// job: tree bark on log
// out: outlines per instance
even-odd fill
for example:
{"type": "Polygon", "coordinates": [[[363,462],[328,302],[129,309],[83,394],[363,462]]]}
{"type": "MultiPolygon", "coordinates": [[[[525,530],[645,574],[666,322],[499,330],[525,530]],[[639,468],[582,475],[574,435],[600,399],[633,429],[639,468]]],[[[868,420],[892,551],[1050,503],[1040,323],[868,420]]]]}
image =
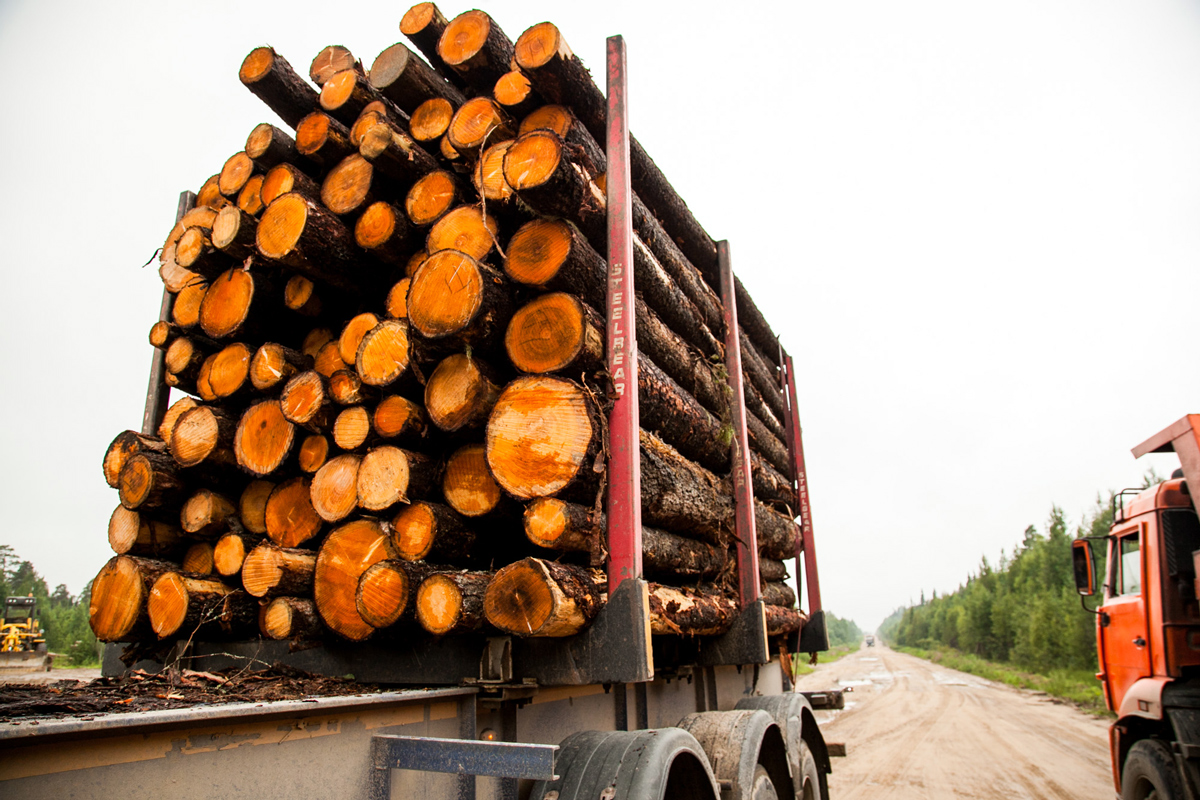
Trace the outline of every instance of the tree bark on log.
{"type": "Polygon", "coordinates": [[[483,11],[471,10],[459,15],[446,26],[437,44],[437,52],[443,63],[459,75],[465,84],[479,94],[489,94],[499,78],[509,70],[514,56],[514,45],[495,21],[483,11]]]}
{"type": "Polygon", "coordinates": [[[232,261],[241,264],[257,254],[256,244],[256,234],[258,221],[255,217],[238,207],[232,205],[220,210],[214,223],[211,241],[214,247],[226,256],[226,262],[232,261]]]}
{"type": "Polygon", "coordinates": [[[195,635],[205,639],[217,638],[236,639],[257,628],[258,603],[244,592],[232,588],[218,580],[193,577],[176,572],[166,572],[156,580],[147,599],[147,607],[151,626],[160,640],[180,634],[184,639],[195,635]]]}
{"type": "Polygon", "coordinates": [[[146,436],[135,431],[127,430],[117,435],[107,448],[103,461],[103,472],[106,482],[111,488],[117,488],[121,470],[128,459],[137,454],[145,451],[162,453],[167,451],[168,444],[162,440],[154,437],[146,436]]]}
{"type": "Polygon", "coordinates": [[[89,606],[89,624],[99,641],[107,642],[137,641],[152,638],[153,634],[147,611],[146,602],[152,586],[161,575],[178,568],[176,564],[161,560],[118,555],[108,561],[93,580],[89,606]]]}
{"type": "Polygon", "coordinates": [[[732,429],[718,420],[652,362],[644,357],[639,359],[638,378],[640,421],[643,428],[654,433],[670,444],[686,457],[713,471],[727,471],[730,466],[732,429]]]}
{"type": "Polygon", "coordinates": [[[785,560],[776,560],[760,554],[759,562],[760,570],[760,577],[765,581],[781,582],[785,580],[789,575],[785,560]]]}
{"type": "Polygon", "coordinates": [[[418,238],[406,215],[389,203],[377,201],[366,208],[356,223],[354,231],[356,241],[358,245],[385,264],[400,266],[405,264],[415,248],[418,238]]]}
{"type": "Polygon", "coordinates": [[[242,83],[257,96],[288,125],[295,128],[303,117],[318,106],[318,93],[296,73],[285,59],[269,47],[259,47],[247,55],[240,68],[239,77],[242,83]]]}
{"type": "Polygon", "coordinates": [[[747,409],[746,421],[750,446],[783,474],[790,474],[792,467],[786,445],[772,434],[756,415],[747,409]]]}
{"type": "Polygon", "coordinates": [[[296,147],[294,138],[286,132],[268,123],[260,123],[250,132],[245,145],[245,153],[251,159],[269,169],[283,163],[300,164],[300,154],[296,147]]]}
{"type": "Polygon", "coordinates": [[[271,543],[262,543],[247,555],[242,568],[242,583],[246,592],[256,598],[279,596],[302,596],[312,592],[316,562],[316,554],[310,551],[291,548],[283,548],[271,543]]]}
{"type": "Polygon", "coordinates": [[[782,420],[787,419],[787,409],[780,387],[778,375],[774,366],[769,365],[766,358],[754,344],[746,333],[743,326],[740,335],[741,352],[743,357],[743,370],[750,378],[777,419],[782,420]]]}
{"type": "Polygon", "coordinates": [[[380,523],[369,518],[349,522],[333,530],[325,540],[319,550],[314,580],[314,596],[317,609],[326,626],[342,637],[352,641],[362,641],[372,633],[374,628],[365,622],[355,606],[359,580],[364,572],[374,564],[394,556],[389,539],[380,523]]]}
{"type": "Polygon", "coordinates": [[[111,549],[118,555],[124,555],[171,559],[180,555],[184,541],[183,534],[177,526],[160,521],[118,505],[111,514],[108,526],[108,539],[111,549]]]}
{"type": "Polygon", "coordinates": [[[355,607],[360,616],[367,624],[376,629],[390,627],[403,620],[413,619],[417,588],[431,570],[428,564],[411,562],[395,559],[386,559],[369,566],[359,579],[355,597],[355,607]]]}
{"type": "Polygon", "coordinates": [[[726,632],[738,616],[738,608],[735,601],[718,593],[652,584],[649,591],[651,632],[656,635],[715,636],[726,632]]]}
{"type": "Polygon", "coordinates": [[[313,601],[305,598],[279,597],[260,607],[259,628],[262,634],[269,639],[301,641],[319,638],[324,629],[318,615],[313,601]]]}
{"type": "Polygon", "coordinates": [[[125,508],[135,511],[161,509],[165,511],[179,508],[186,498],[186,485],[180,473],[180,468],[168,453],[143,450],[127,458],[118,476],[118,487],[121,503],[125,508]]]}
{"type": "Polygon", "coordinates": [[[795,606],[796,599],[794,591],[787,585],[783,583],[773,582],[765,582],[762,588],[762,598],[767,605],[787,608],[791,608],[795,606]]]}
{"type": "Polygon", "coordinates": [[[407,120],[407,114],[398,108],[370,83],[366,75],[357,70],[347,69],[332,76],[322,87],[319,97],[321,108],[327,113],[347,126],[353,126],[361,114],[372,104],[381,104],[389,110],[389,115],[407,120]]]}
{"type": "Polygon", "coordinates": [[[802,629],[807,617],[802,611],[775,605],[765,605],[767,629],[768,637],[774,637],[789,634],[802,629]]]}
{"type": "Polygon", "coordinates": [[[484,608],[487,621],[506,633],[523,637],[562,637],[577,634],[591,623],[606,599],[607,582],[603,573],[596,570],[534,558],[527,558],[507,566],[496,572],[485,593],[484,608]]]}
{"type": "Polygon", "coordinates": [[[259,347],[251,361],[249,373],[250,381],[254,388],[261,392],[267,392],[286,384],[295,374],[312,368],[312,359],[308,356],[277,343],[269,342],[259,347]]]}
{"type": "Polygon", "coordinates": [[[440,75],[460,89],[465,89],[466,85],[461,76],[444,62],[438,52],[438,43],[449,22],[433,2],[421,2],[411,7],[403,16],[400,23],[400,30],[417,48],[440,75]]]}
{"type": "Polygon", "coordinates": [[[313,280],[328,283],[338,288],[354,291],[377,280],[373,270],[366,266],[352,234],[335,215],[302,194],[290,193],[277,198],[264,212],[257,230],[256,244],[260,254],[302,273],[313,280]]]}
{"type": "MultiPolygon", "coordinates": [[[[208,234],[199,228],[188,228],[176,243],[174,251],[174,262],[178,267],[207,279],[212,280],[224,271],[234,265],[233,259],[225,252],[216,248],[208,234]]],[[[230,205],[223,208],[239,211],[235,206],[230,205]]]]}
{"type": "Polygon", "coordinates": [[[425,408],[430,420],[442,431],[453,433],[479,428],[484,425],[500,394],[501,389],[488,378],[493,369],[471,356],[459,353],[448,357],[439,363],[427,381],[424,394],[425,408]]]}
{"type": "Polygon", "coordinates": [[[265,206],[269,206],[277,198],[293,192],[301,194],[315,201],[320,201],[320,184],[299,168],[291,163],[282,163],[272,168],[265,176],[263,184],[260,190],[260,199],[265,206]]]}
{"type": "MultiPolygon", "coordinates": [[[[743,382],[745,400],[747,411],[755,417],[758,423],[764,427],[781,442],[786,441],[786,430],[767,406],[761,394],[753,382],[748,380],[743,382]]],[[[789,466],[787,473],[791,471],[789,466]]]]}
{"type": "Polygon", "coordinates": [[[375,126],[365,132],[358,149],[358,155],[370,163],[394,185],[388,193],[393,198],[398,198],[423,176],[438,169],[438,161],[399,128],[384,124],[375,126]]]}
{"type": "Polygon", "coordinates": [[[793,519],[771,508],[756,499],[754,512],[756,523],[756,531],[760,554],[780,561],[796,557],[800,529],[793,519]]]}
{"type": "Polygon", "coordinates": [[[430,502],[415,502],[404,508],[393,517],[391,536],[393,545],[399,557],[407,562],[429,559],[449,563],[459,562],[471,559],[476,543],[476,534],[467,527],[464,519],[450,507],[430,502]]]}
{"type": "Polygon", "coordinates": [[[640,452],[643,520],[648,524],[715,544],[719,547],[727,547],[733,528],[734,502],[727,484],[709,471],[690,461],[660,439],[643,430],[640,434],[640,452]]]}
{"type": "Polygon", "coordinates": [[[296,141],[298,150],[308,164],[313,165],[314,178],[329,172],[338,164],[357,151],[352,142],[349,128],[341,122],[322,111],[317,110],[306,116],[297,127],[296,141]]]}
{"type": "Polygon", "coordinates": [[[462,571],[458,572],[439,572],[426,577],[417,590],[415,607],[416,619],[425,630],[437,637],[451,633],[476,631],[484,627],[487,621],[484,609],[484,596],[495,573],[462,571]]]}
{"type": "Polygon", "coordinates": [[[460,91],[427,65],[402,43],[396,43],[382,51],[371,66],[370,75],[371,85],[406,113],[411,115],[425,102],[434,98],[440,98],[456,106],[461,105],[466,99],[460,91]]]}
{"type": "Polygon", "coordinates": [[[287,548],[294,548],[317,537],[322,527],[322,520],[313,506],[311,495],[312,480],[302,476],[288,479],[272,489],[266,502],[263,516],[266,535],[277,545],[287,548]]]}
{"type": "Polygon", "coordinates": [[[221,409],[209,406],[198,406],[189,410],[179,418],[173,431],[170,448],[171,454],[179,465],[186,468],[199,467],[223,468],[236,466],[233,446],[238,420],[234,415],[221,409]]]}
{"type": "Polygon", "coordinates": [[[755,497],[763,501],[790,508],[794,505],[796,500],[795,491],[791,480],[785,477],[762,459],[753,449],[750,454],[752,483],[755,497]]]}

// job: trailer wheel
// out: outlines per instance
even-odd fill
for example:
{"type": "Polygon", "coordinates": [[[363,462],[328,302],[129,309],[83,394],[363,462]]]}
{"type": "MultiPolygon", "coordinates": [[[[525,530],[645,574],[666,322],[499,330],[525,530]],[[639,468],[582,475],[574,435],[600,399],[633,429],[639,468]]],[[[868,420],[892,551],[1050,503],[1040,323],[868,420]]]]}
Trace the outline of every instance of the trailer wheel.
{"type": "Polygon", "coordinates": [[[1184,794],[1182,783],[1170,751],[1162,741],[1151,739],[1145,739],[1133,744],[1126,758],[1122,778],[1122,800],[1183,800],[1184,794]]]}
{"type": "Polygon", "coordinates": [[[807,743],[802,741],[800,744],[798,760],[799,766],[799,771],[795,778],[797,785],[796,797],[800,800],[827,800],[821,790],[821,776],[814,756],[807,743]]]}
{"type": "Polygon", "coordinates": [[[752,785],[751,800],[780,800],[767,769],[760,764],[755,769],[752,785]]]}
{"type": "Polygon", "coordinates": [[[717,779],[723,783],[728,782],[729,789],[721,794],[727,800],[760,800],[760,775],[764,775],[772,785],[771,794],[761,794],[761,798],[793,798],[794,788],[784,735],[769,713],[753,709],[740,709],[731,711],[700,712],[687,715],[678,726],[691,733],[704,749],[717,779]]]}

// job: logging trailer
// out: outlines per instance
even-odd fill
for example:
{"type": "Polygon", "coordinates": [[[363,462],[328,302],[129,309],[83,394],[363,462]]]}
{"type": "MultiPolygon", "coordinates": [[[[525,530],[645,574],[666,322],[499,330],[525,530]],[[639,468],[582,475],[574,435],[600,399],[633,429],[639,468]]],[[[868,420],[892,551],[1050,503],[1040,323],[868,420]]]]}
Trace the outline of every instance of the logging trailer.
{"type": "MultiPolygon", "coordinates": [[[[633,195],[623,39],[611,37],[607,49],[607,280],[606,360],[615,402],[607,416],[607,600],[587,627],[575,635],[553,638],[469,634],[420,639],[398,649],[381,644],[326,641],[321,647],[297,650],[284,641],[186,641],[168,657],[134,665],[159,672],[183,660],[195,671],[277,663],[314,673],[397,687],[384,693],[0,723],[0,794],[31,800],[75,796],[262,797],[475,798],[555,800],[634,798],[826,799],[830,757],[813,710],[842,708],[841,692],[798,693],[789,681],[790,654],[828,650],[819,586],[792,358],[774,341],[779,393],[787,404],[788,503],[800,519],[794,573],[803,574],[809,609],[801,629],[768,637],[768,611],[761,593],[739,319],[744,300],[726,242],[716,242],[733,433],[731,473],[735,506],[737,607],[734,623],[718,636],[651,636],[650,586],[644,578],[640,488],[638,358],[634,278],[633,195]]],[[[163,354],[155,351],[142,434],[153,434],[167,406],[163,354]]],[[[122,675],[121,645],[110,644],[105,652],[104,675],[122,675]]],[[[162,319],[167,320],[172,298],[164,293],[162,319]]],[[[195,198],[185,192],[180,217],[195,198]]]]}

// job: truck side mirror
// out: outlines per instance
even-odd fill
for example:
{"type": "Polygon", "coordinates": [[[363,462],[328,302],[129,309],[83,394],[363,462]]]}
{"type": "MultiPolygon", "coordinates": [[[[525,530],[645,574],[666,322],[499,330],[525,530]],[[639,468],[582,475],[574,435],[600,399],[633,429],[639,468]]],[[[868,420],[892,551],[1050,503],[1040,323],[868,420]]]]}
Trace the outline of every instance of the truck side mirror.
{"type": "Polygon", "coordinates": [[[1094,564],[1090,541],[1083,539],[1077,539],[1072,542],[1072,556],[1074,579],[1078,594],[1083,597],[1089,597],[1095,595],[1094,564]]]}

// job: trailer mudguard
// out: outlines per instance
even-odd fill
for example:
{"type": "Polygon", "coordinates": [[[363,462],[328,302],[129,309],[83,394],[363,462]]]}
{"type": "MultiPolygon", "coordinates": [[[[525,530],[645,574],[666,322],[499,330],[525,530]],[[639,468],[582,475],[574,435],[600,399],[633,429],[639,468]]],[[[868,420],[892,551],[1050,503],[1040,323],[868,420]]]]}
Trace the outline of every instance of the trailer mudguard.
{"type": "Polygon", "coordinates": [[[551,781],[539,781],[534,784],[529,800],[595,800],[599,798],[619,798],[631,800],[661,800],[666,796],[694,798],[698,800],[719,800],[719,791],[705,752],[692,735],[677,727],[635,731],[585,731],[573,734],[562,741],[556,767],[558,778],[551,781]]]}
{"type": "Polygon", "coordinates": [[[810,703],[801,693],[785,693],[776,695],[741,698],[736,705],[736,709],[760,709],[769,713],[784,733],[792,775],[798,783],[801,778],[801,743],[806,744],[816,762],[821,785],[821,797],[828,797],[827,776],[831,771],[831,760],[810,703]]]}
{"type": "Polygon", "coordinates": [[[786,798],[795,795],[792,773],[782,731],[770,714],[762,710],[742,709],[730,711],[699,712],[688,715],[679,723],[679,727],[693,735],[705,750],[718,782],[728,782],[730,790],[726,800],[751,800],[757,765],[763,764],[779,797],[786,798]]]}

